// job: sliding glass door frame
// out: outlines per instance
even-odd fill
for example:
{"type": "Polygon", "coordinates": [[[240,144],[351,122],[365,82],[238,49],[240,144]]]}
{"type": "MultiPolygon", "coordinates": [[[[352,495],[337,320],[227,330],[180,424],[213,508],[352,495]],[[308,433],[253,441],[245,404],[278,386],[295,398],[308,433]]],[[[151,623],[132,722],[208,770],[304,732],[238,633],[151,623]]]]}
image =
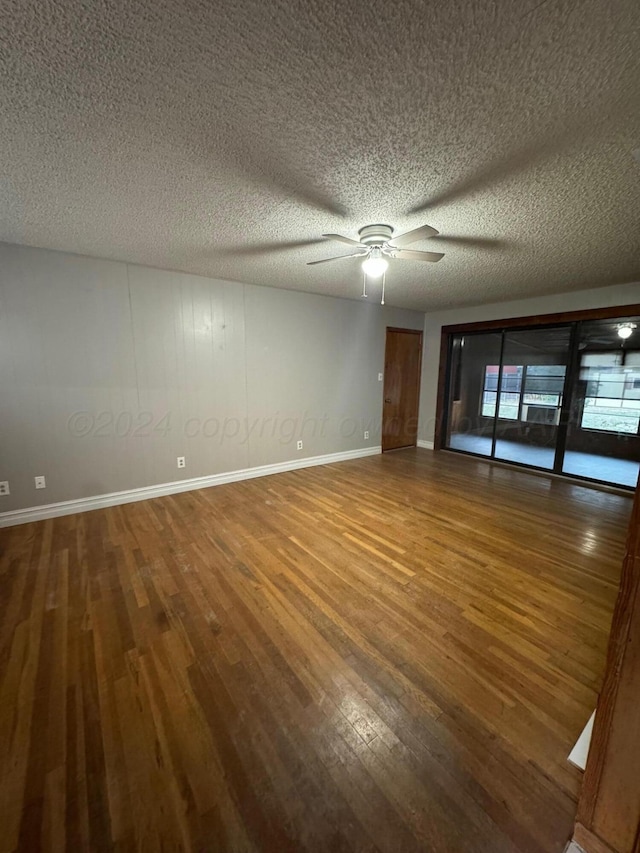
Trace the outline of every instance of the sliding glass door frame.
{"type": "MultiPolygon", "coordinates": [[[[598,483],[611,486],[608,482],[563,471],[569,425],[574,411],[575,394],[580,368],[580,351],[578,346],[583,321],[615,319],[640,315],[640,304],[629,305],[558,314],[500,320],[443,327],[442,330],[434,447],[436,451],[441,450],[512,465],[508,460],[495,459],[500,399],[503,381],[503,365],[506,333],[561,326],[570,326],[569,356],[564,381],[553,467],[549,469],[523,462],[517,462],[517,467],[558,475],[591,483],[598,483]],[[466,450],[445,447],[451,395],[449,368],[453,351],[453,343],[456,335],[470,335],[489,332],[501,334],[500,362],[496,402],[496,413],[493,426],[491,456],[466,450]]],[[[633,488],[615,484],[615,488],[626,489],[633,488]]]]}
{"type": "Polygon", "coordinates": [[[580,337],[581,321],[576,321],[571,324],[571,329],[569,345],[569,356],[563,391],[563,396],[558,428],[553,473],[563,475],[564,458],[566,451],[567,436],[573,410],[576,381],[579,371],[579,361],[580,357],[578,345],[580,337]]]}
{"type": "Polygon", "coordinates": [[[496,392],[496,401],[495,412],[493,421],[492,442],[491,453],[489,458],[494,459],[496,450],[497,440],[497,433],[499,421],[499,416],[501,404],[504,367],[505,331],[501,331],[501,340],[499,360],[498,367],[499,365],[498,378],[496,392]]]}

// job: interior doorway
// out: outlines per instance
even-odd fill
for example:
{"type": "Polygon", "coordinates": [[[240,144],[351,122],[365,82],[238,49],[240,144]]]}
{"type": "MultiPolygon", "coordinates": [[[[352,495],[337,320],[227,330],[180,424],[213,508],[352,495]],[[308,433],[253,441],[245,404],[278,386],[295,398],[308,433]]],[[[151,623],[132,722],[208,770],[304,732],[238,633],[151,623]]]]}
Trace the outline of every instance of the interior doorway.
{"type": "Polygon", "coordinates": [[[422,352],[422,332],[417,330],[394,328],[388,327],[386,333],[383,416],[382,425],[382,451],[386,451],[416,446],[417,440],[419,396],[422,352]]]}

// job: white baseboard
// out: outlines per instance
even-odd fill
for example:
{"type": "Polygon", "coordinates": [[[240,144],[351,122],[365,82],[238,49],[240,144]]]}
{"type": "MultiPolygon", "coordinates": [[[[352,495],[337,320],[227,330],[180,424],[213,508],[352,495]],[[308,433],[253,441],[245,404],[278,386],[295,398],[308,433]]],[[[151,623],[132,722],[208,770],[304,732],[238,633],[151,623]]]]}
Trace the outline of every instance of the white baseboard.
{"type": "Polygon", "coordinates": [[[380,446],[376,446],[300,459],[173,482],[39,506],[0,513],[0,528],[6,527],[133,502],[255,478],[313,466],[329,464],[380,454],[382,450],[380,446]]]}
{"type": "Polygon", "coordinates": [[[420,448],[432,450],[434,449],[434,442],[425,440],[418,439],[417,442],[417,446],[420,448]]]}

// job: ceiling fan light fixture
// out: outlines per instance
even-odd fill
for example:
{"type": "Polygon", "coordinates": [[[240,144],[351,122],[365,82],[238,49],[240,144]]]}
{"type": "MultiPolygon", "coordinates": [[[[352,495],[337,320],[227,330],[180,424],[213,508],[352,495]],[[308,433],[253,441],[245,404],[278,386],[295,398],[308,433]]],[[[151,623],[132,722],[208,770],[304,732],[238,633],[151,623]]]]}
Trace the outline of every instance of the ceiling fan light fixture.
{"type": "Polygon", "coordinates": [[[323,234],[325,238],[352,246],[357,250],[349,254],[309,261],[307,265],[315,265],[358,257],[363,258],[362,267],[365,278],[379,279],[384,277],[389,265],[387,258],[412,261],[437,262],[444,257],[444,253],[436,252],[409,250],[403,247],[438,234],[437,230],[427,224],[394,237],[392,227],[383,224],[366,225],[358,231],[358,240],[338,234],[329,233],[323,234]]]}
{"type": "Polygon", "coordinates": [[[632,323],[624,323],[619,325],[617,331],[620,338],[624,340],[628,339],[632,335],[634,330],[636,329],[636,325],[632,323]]]}
{"type": "Polygon", "coordinates": [[[365,274],[372,278],[379,278],[385,273],[388,267],[388,262],[382,255],[380,248],[373,248],[366,259],[362,264],[362,268],[365,274]]]}

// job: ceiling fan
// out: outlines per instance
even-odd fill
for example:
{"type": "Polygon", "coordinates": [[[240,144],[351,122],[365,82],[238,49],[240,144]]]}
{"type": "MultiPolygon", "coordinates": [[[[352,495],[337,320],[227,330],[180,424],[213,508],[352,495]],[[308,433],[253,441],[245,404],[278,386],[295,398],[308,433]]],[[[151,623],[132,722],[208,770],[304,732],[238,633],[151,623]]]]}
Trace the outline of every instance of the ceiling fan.
{"type": "Polygon", "coordinates": [[[424,225],[411,231],[393,237],[393,229],[390,225],[376,224],[362,227],[358,233],[359,241],[337,234],[322,234],[323,237],[352,246],[358,247],[359,251],[344,255],[308,262],[309,266],[347,258],[358,257],[366,258],[362,264],[364,279],[362,295],[366,297],[366,277],[383,278],[382,304],[384,304],[384,277],[389,264],[385,256],[393,259],[438,262],[444,255],[440,253],[407,249],[403,247],[438,234],[437,230],[428,225],[424,225]]]}

